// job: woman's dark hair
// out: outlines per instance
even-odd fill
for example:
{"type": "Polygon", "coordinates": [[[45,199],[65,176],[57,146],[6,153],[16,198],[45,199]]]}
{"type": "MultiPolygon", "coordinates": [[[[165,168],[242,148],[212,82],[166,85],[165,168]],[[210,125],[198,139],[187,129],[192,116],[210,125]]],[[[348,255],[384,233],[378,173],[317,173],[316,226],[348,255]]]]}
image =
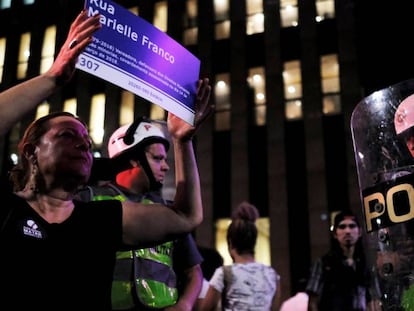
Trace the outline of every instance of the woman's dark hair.
{"type": "Polygon", "coordinates": [[[233,215],[231,224],[229,226],[227,233],[227,240],[231,247],[235,248],[239,254],[250,254],[254,255],[254,251],[256,243],[258,232],[256,225],[256,221],[259,217],[259,213],[256,207],[245,201],[240,203],[233,215]]]}
{"type": "Polygon", "coordinates": [[[18,145],[18,155],[19,159],[18,163],[11,170],[9,176],[10,179],[13,184],[13,191],[19,191],[23,189],[28,181],[31,173],[28,159],[24,156],[23,152],[24,146],[28,143],[35,145],[39,143],[42,137],[50,128],[49,124],[49,120],[53,119],[57,117],[64,116],[72,117],[80,121],[86,126],[87,125],[83,122],[76,116],[71,113],[67,112],[55,112],[44,116],[32,122],[27,128],[23,136],[18,145]]]}

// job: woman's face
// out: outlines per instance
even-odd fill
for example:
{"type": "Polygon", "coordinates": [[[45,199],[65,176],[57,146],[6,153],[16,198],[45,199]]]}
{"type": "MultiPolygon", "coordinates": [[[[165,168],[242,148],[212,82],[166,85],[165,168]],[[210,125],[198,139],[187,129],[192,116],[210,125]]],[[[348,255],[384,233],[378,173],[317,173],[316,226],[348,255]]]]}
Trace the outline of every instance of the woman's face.
{"type": "Polygon", "coordinates": [[[68,182],[83,184],[87,182],[90,175],[92,163],[91,140],[87,130],[83,124],[78,120],[74,118],[66,116],[59,116],[48,121],[50,126],[49,130],[44,134],[39,143],[35,148],[35,154],[40,172],[45,180],[46,184],[50,183],[59,182],[63,183],[68,182]]]}

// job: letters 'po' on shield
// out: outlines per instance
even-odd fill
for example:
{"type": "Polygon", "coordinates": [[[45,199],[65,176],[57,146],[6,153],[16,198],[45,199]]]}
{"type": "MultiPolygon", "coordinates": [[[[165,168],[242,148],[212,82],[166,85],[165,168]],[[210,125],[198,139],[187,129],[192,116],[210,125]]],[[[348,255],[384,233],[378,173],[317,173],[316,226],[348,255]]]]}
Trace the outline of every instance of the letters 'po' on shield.
{"type": "Polygon", "coordinates": [[[365,227],[364,240],[368,263],[372,272],[371,286],[373,292],[381,301],[385,310],[402,310],[409,305],[414,306],[414,173],[414,79],[405,81],[373,93],[357,104],[351,116],[351,127],[360,192],[363,220],[365,227]]]}

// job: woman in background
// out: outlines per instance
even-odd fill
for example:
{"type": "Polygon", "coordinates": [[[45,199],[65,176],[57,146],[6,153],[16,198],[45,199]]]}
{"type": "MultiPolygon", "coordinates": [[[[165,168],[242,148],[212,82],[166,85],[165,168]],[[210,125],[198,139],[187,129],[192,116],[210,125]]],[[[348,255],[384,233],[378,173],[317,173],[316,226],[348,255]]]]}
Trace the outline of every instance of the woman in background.
{"type": "Polygon", "coordinates": [[[255,248],[258,232],[256,225],[256,221],[259,216],[259,212],[255,206],[247,202],[242,202],[237,208],[233,216],[227,232],[227,240],[229,253],[233,261],[232,265],[218,267],[209,282],[209,287],[206,296],[201,302],[201,311],[209,311],[214,310],[222,298],[222,302],[223,310],[230,311],[241,311],[245,310],[254,311],[258,311],[277,310],[280,303],[280,291],[279,286],[280,278],[276,271],[270,266],[255,261],[255,248]]]}

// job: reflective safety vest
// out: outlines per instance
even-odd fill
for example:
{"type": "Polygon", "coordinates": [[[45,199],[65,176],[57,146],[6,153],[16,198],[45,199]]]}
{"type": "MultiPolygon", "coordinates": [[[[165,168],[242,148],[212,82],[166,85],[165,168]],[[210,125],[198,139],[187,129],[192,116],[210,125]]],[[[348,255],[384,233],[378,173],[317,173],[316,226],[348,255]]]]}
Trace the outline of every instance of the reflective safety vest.
{"type": "MultiPolygon", "coordinates": [[[[130,309],[141,305],[158,309],[173,305],[177,302],[178,296],[177,282],[176,275],[173,269],[173,262],[172,258],[174,242],[171,241],[149,248],[126,251],[117,251],[111,297],[113,310],[121,310],[130,309]],[[133,280],[131,276],[135,276],[133,280]]],[[[118,188],[111,184],[107,186],[92,189],[92,201],[106,200],[110,199],[123,201],[127,200],[127,196],[122,193],[118,188]]],[[[153,197],[152,200],[143,198],[141,202],[147,204],[151,204],[156,201],[153,197]]]]}

